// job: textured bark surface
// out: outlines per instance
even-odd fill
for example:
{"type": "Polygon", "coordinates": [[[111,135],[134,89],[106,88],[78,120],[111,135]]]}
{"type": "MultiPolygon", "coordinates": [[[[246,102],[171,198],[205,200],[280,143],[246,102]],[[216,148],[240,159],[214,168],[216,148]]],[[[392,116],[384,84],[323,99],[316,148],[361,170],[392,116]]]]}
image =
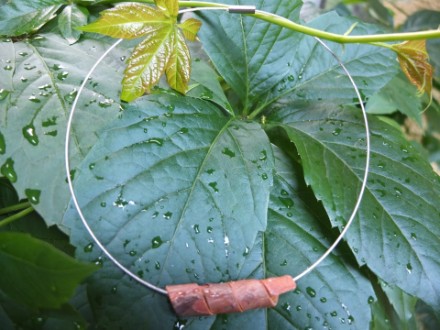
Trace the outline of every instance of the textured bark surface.
{"type": "Polygon", "coordinates": [[[176,313],[180,316],[198,316],[241,312],[252,309],[273,307],[277,304],[279,295],[295,289],[296,285],[291,276],[286,275],[284,276],[260,280],[255,279],[234,281],[225,283],[199,285],[194,283],[168,286],[166,288],[169,298],[176,313]]]}

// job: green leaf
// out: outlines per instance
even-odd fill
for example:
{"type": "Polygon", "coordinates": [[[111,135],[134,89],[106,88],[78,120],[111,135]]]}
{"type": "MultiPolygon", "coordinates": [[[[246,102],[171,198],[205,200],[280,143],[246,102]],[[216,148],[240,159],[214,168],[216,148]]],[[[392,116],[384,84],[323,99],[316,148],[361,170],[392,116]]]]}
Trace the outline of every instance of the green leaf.
{"type": "MultiPolygon", "coordinates": [[[[422,153],[413,145],[407,142],[399,130],[370,116],[370,126],[372,138],[372,159],[367,189],[357,219],[347,234],[346,238],[360,265],[366,264],[370,269],[386,282],[424,300],[433,306],[440,306],[440,289],[439,282],[434,275],[440,271],[440,266],[436,253],[431,247],[440,245],[440,233],[439,228],[440,214],[437,207],[440,203],[440,179],[434,173],[422,153]]],[[[295,144],[302,161],[306,182],[311,185],[318,199],[321,200],[334,226],[342,227],[352,210],[359,192],[365,160],[365,141],[360,114],[358,109],[341,110],[336,106],[332,109],[329,104],[319,106],[312,104],[307,106],[298,104],[294,107],[280,110],[268,120],[278,121],[295,144]]]]}
{"type": "MultiPolygon", "coordinates": [[[[298,100],[330,100],[345,103],[358,102],[352,85],[344,72],[332,54],[328,51],[313,38],[305,35],[300,35],[292,54],[291,66],[287,69],[285,78],[263,98],[263,105],[275,102],[283,106],[290,103],[294,103],[298,100]]],[[[356,44],[342,45],[325,41],[327,45],[340,59],[352,76],[363,97],[372,95],[385,86],[397,72],[397,66],[394,53],[389,50],[363,44],[356,44]]],[[[354,23],[358,23],[352,32],[357,35],[382,33],[377,27],[363,23],[359,23],[353,19],[339,16],[334,12],[330,12],[315,19],[309,25],[315,28],[335,33],[344,34],[354,23]]]]}
{"type": "MultiPolygon", "coordinates": [[[[80,204],[87,219],[106,219],[102,221],[89,220],[92,228],[114,256],[135,273],[158,285],[187,282],[216,282],[249,277],[261,263],[261,250],[256,250],[257,255],[248,252],[256,245],[261,244],[261,233],[266,227],[269,193],[272,182],[273,159],[268,139],[258,124],[226,118],[211,102],[173,96],[152,95],[135,103],[117,120],[102,133],[100,141],[89,154],[77,176],[75,186],[80,204]]],[[[65,223],[71,227],[71,237],[82,258],[94,260],[100,255],[89,253],[93,244],[84,233],[84,228],[70,212],[65,223]]],[[[115,273],[119,276],[119,272],[114,266],[111,274],[115,273]]]]}
{"type": "MultiPolygon", "coordinates": [[[[349,258],[344,257],[345,253],[333,253],[321,263],[319,267],[298,281],[298,289],[292,292],[281,296],[277,307],[267,310],[267,329],[302,329],[306,327],[313,329],[326,328],[342,329],[346,328],[355,329],[364,329],[371,319],[370,304],[376,297],[368,279],[364,277],[360,271],[352,267],[349,258]]],[[[306,187],[302,181],[300,169],[292,164],[292,160],[285,156],[280,149],[274,148],[276,171],[269,207],[268,227],[264,235],[264,243],[266,276],[282,275],[287,274],[295,276],[307,268],[321,256],[332,242],[328,234],[329,229],[322,225],[320,206],[316,201],[309,199],[306,187]]]]}
{"type": "Polygon", "coordinates": [[[167,78],[168,83],[170,87],[179,92],[185,94],[188,87],[188,83],[190,79],[191,63],[190,53],[188,48],[185,42],[182,32],[176,29],[172,38],[172,46],[173,52],[172,52],[166,67],[165,70],[167,78]]]}
{"type": "Polygon", "coordinates": [[[58,17],[58,25],[61,35],[71,44],[77,42],[80,37],[81,33],[80,31],[76,30],[76,28],[87,23],[88,12],[86,8],[79,6],[75,4],[70,5],[65,7],[58,17]]]}
{"type": "Polygon", "coordinates": [[[0,35],[11,36],[18,36],[36,31],[45,24],[56,16],[56,13],[62,4],[66,4],[66,0],[47,0],[43,1],[23,0],[15,0],[1,6],[0,7],[0,35]]]}
{"type": "Polygon", "coordinates": [[[229,102],[224,93],[219,81],[221,79],[215,71],[204,61],[197,60],[192,63],[191,79],[190,88],[186,95],[192,97],[208,100],[219,105],[225,110],[233,116],[232,108],[229,102]]]}
{"type": "Polygon", "coordinates": [[[176,51],[173,47],[174,29],[172,25],[163,26],[152,34],[148,34],[142,42],[136,46],[129,60],[123,76],[122,85],[121,99],[127,102],[132,101],[141,96],[146,92],[149,92],[152,87],[157,84],[164,72],[172,56],[177,57],[176,51]]]}
{"type": "Polygon", "coordinates": [[[415,307],[418,299],[405,293],[405,292],[400,289],[396,287],[392,287],[382,282],[381,283],[380,282],[382,289],[387,296],[390,302],[400,319],[401,323],[401,328],[405,328],[405,324],[407,326],[414,317],[415,307]]]}
{"type": "Polygon", "coordinates": [[[70,298],[78,284],[86,277],[98,268],[94,265],[82,263],[75,260],[54,248],[49,244],[33,238],[29,235],[16,233],[2,232],[0,235],[0,263],[2,270],[2,275],[0,278],[0,286],[1,290],[11,297],[30,306],[52,308],[60,306],[70,298]]]}
{"type": "Polygon", "coordinates": [[[402,72],[395,77],[384,87],[377,93],[371,96],[368,100],[366,107],[367,113],[378,114],[390,114],[396,111],[399,111],[404,114],[413,119],[422,127],[422,120],[421,116],[422,108],[422,99],[416,96],[418,93],[416,88],[408,82],[402,72]]]}
{"type": "MultiPolygon", "coordinates": [[[[7,177],[14,180],[14,185],[20,198],[28,198],[32,200],[36,209],[43,217],[48,225],[59,224],[70,197],[65,181],[66,177],[64,166],[64,144],[66,119],[81,82],[90,68],[113,41],[108,39],[84,37],[81,42],[70,46],[61,36],[47,33],[42,37],[35,38],[25,42],[0,42],[0,61],[11,66],[11,70],[3,70],[0,85],[4,90],[6,95],[0,102],[0,132],[3,137],[4,152],[0,152],[0,166],[7,177]],[[80,57],[82,65],[77,65],[80,57]]],[[[73,173],[75,175],[75,167],[96,141],[95,131],[107,122],[117,117],[120,110],[119,97],[120,80],[122,76],[121,58],[129,53],[122,44],[111,53],[97,69],[81,95],[72,131],[72,146],[70,157],[73,173]],[[87,130],[92,121],[94,130],[87,130]],[[110,74],[113,79],[107,79],[110,74]]]]}
{"type": "Polygon", "coordinates": [[[113,8],[101,12],[98,20],[88,25],[78,28],[83,31],[99,33],[116,38],[132,39],[147,35],[151,40],[158,31],[166,29],[165,26],[168,26],[169,30],[175,20],[168,18],[161,10],[144,4],[136,3],[121,3],[113,8]]]}
{"type": "MultiPolygon", "coordinates": [[[[242,15],[232,15],[228,13],[218,13],[211,12],[203,16],[203,27],[200,32],[200,36],[203,46],[217,70],[240,98],[242,103],[242,109],[249,110],[254,105],[264,92],[271,88],[286,76],[288,65],[294,61],[294,48],[298,40],[298,33],[285,29],[273,24],[242,15]]],[[[270,1],[260,1],[257,8],[263,10],[274,13],[295,21],[299,21],[299,14],[301,1],[293,1],[274,0],[270,1]]],[[[255,1],[246,0],[234,1],[222,1],[220,2],[236,5],[255,5],[255,1]]]]}

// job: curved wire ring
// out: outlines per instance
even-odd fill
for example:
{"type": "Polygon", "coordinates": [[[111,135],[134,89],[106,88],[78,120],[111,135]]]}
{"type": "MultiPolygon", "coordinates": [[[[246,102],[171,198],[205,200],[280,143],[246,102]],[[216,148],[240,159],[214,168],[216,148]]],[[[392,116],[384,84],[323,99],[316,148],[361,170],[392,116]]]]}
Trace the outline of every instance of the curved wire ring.
{"type": "MultiPolygon", "coordinates": [[[[68,186],[71,194],[72,201],[84,226],[94,241],[109,259],[121,270],[126,274],[138,282],[152,290],[162,294],[167,295],[167,291],[144,280],[132,272],[118,261],[105,247],[94,233],[84,216],[75,193],[71,176],[70,177],[71,170],[69,158],[70,134],[73,120],[79,98],[90,76],[102,61],[123,39],[119,39],[102,54],[86,75],[81,85],[73,102],[66,126],[65,147],[65,167],[67,175],[68,186]]],[[[371,149],[369,127],[366,111],[359,91],[355,82],[351,75],[337,55],[320,39],[316,37],[314,38],[334,57],[349,79],[354,89],[360,105],[362,112],[364,123],[366,139],[366,158],[362,183],[356,203],[350,216],[344,228],[330,247],[312,264],[299,274],[293,278],[295,282],[309,273],[319,265],[336,247],[343,238],[346,233],[353,222],[361,203],[366,187],[369,170],[371,149]]],[[[190,10],[186,9],[179,12],[187,12],[189,11],[214,9],[215,8],[191,8],[190,10]]],[[[228,10],[228,7],[215,9],[221,10],[228,10]]]]}

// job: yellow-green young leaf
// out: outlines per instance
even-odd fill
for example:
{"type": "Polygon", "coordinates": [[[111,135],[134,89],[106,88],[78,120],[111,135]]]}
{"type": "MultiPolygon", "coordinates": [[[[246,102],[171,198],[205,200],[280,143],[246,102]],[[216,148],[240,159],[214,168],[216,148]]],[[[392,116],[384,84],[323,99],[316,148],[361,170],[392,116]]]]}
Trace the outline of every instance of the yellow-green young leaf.
{"type": "Polygon", "coordinates": [[[426,92],[430,98],[431,97],[433,69],[429,62],[429,57],[426,48],[426,40],[415,40],[413,41],[409,41],[394,45],[392,47],[397,53],[400,66],[407,77],[418,89],[420,93],[426,92]]]}
{"type": "Polygon", "coordinates": [[[179,7],[178,0],[155,0],[155,3],[158,8],[169,17],[177,18],[179,7]]]}
{"type": "Polygon", "coordinates": [[[191,41],[195,41],[197,37],[197,34],[200,28],[202,23],[198,20],[193,18],[190,18],[183,22],[184,23],[179,24],[179,26],[182,30],[184,36],[187,40],[191,41]]]}
{"type": "Polygon", "coordinates": [[[185,42],[183,35],[181,31],[175,28],[173,39],[172,37],[172,52],[168,63],[166,69],[166,74],[168,83],[170,87],[179,92],[185,94],[188,88],[188,83],[190,79],[191,64],[190,53],[188,48],[185,42]]]}
{"type": "Polygon", "coordinates": [[[88,25],[78,28],[83,31],[99,33],[116,38],[133,39],[145,35],[155,33],[165,25],[173,25],[175,20],[171,19],[161,10],[144,4],[136,3],[123,3],[111,9],[102,12],[100,18],[96,21],[88,25]]]}
{"type": "Polygon", "coordinates": [[[132,101],[147,92],[157,83],[164,72],[171,55],[173,48],[173,41],[175,25],[165,25],[154,33],[148,35],[140,44],[136,46],[132,54],[128,60],[128,63],[124,73],[124,77],[122,81],[122,86],[121,99],[128,102],[132,101]]]}

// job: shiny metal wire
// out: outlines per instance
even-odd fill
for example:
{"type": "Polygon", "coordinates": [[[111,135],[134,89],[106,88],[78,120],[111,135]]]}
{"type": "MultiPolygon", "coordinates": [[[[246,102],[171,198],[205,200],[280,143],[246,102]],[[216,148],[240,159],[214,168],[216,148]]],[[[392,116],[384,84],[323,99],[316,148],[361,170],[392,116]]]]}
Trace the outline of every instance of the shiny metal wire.
{"type": "MultiPolygon", "coordinates": [[[[108,258],[121,270],[126,274],[141,284],[154,291],[161,294],[167,295],[167,291],[144,280],[132,272],[118,261],[106,248],[97,237],[86,220],[77,199],[70,174],[71,170],[69,156],[70,138],[73,121],[78,102],[85,85],[93,72],[102,61],[115,47],[121,43],[122,39],[119,39],[102,54],[86,75],[80,87],[74,100],[68,117],[66,129],[64,158],[65,156],[65,167],[68,185],[73,203],[84,226],[94,241],[108,258]]],[[[356,93],[362,111],[365,129],[366,141],[366,159],[363,179],[358,198],[351,215],[346,225],[332,245],[328,248],[324,254],[302,272],[293,278],[297,281],[313,270],[326,258],[330,255],[342,239],[350,227],[359,209],[366,187],[369,170],[371,147],[368,120],[365,108],[357,86],[349,72],[336,54],[319,38],[315,38],[324,48],[332,54],[349,79],[356,93]]],[[[178,12],[180,13],[199,10],[229,10],[228,6],[220,8],[197,8],[184,9],[178,12]]]]}

